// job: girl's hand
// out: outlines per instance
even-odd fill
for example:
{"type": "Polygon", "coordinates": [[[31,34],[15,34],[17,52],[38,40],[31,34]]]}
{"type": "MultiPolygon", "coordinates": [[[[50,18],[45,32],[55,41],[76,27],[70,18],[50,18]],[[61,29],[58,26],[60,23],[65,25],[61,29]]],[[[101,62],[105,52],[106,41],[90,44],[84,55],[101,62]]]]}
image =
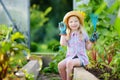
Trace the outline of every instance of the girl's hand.
{"type": "Polygon", "coordinates": [[[62,22],[61,22],[57,25],[59,26],[60,34],[61,35],[66,35],[66,24],[62,22]]]}
{"type": "Polygon", "coordinates": [[[90,40],[90,41],[94,43],[96,40],[97,42],[98,36],[99,38],[98,34],[99,33],[94,32],[91,37],[90,40]]]}

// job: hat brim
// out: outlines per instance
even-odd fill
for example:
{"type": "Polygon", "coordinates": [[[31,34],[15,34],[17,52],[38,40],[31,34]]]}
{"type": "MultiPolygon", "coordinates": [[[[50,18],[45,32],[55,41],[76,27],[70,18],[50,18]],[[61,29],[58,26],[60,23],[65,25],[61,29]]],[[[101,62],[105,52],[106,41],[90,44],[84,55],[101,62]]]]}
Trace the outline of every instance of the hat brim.
{"type": "Polygon", "coordinates": [[[84,18],[80,13],[79,11],[71,11],[69,12],[64,16],[63,21],[67,26],[69,17],[74,16],[78,17],[81,25],[83,26],[84,22],[84,18]]]}

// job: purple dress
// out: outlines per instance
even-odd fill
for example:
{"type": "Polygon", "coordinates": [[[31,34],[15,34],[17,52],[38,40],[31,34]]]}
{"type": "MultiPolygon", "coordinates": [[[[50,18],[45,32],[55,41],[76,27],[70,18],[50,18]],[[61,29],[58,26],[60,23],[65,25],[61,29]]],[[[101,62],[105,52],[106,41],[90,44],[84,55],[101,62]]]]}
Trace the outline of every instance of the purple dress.
{"type": "Polygon", "coordinates": [[[77,32],[72,32],[70,36],[70,39],[68,40],[67,49],[66,59],[68,60],[69,59],[73,59],[76,55],[78,57],[84,66],[88,64],[89,62],[88,57],[86,53],[86,51],[85,42],[89,40],[88,34],[85,32],[83,32],[83,37],[82,41],[80,38],[80,34],[77,32]]]}

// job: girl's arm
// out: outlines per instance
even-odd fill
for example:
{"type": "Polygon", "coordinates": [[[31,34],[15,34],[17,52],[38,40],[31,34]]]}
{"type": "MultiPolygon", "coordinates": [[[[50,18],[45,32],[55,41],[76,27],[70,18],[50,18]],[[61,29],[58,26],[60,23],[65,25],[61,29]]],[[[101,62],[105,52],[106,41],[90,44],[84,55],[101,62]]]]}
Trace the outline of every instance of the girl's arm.
{"type": "Polygon", "coordinates": [[[60,45],[62,46],[66,46],[67,44],[66,35],[61,35],[60,40],[60,45]]]}
{"type": "Polygon", "coordinates": [[[88,40],[87,42],[86,40],[86,49],[89,50],[92,48],[93,43],[92,42],[88,40]]]}

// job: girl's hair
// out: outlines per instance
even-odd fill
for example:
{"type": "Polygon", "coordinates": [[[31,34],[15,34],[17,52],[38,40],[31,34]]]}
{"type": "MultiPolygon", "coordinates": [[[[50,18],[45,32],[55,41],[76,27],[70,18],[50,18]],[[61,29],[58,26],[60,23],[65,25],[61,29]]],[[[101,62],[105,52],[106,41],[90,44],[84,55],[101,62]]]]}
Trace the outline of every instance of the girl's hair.
{"type": "MultiPolygon", "coordinates": [[[[84,32],[83,27],[81,24],[81,22],[79,27],[78,30],[80,34],[80,40],[83,40],[83,30],[84,32]]],[[[67,40],[71,39],[70,38],[71,29],[70,28],[68,24],[68,21],[67,23],[66,25],[67,27],[66,33],[67,31],[67,40]]],[[[67,22],[68,20],[69,20],[69,19],[71,16],[68,18],[67,22]]],[[[76,17],[79,19],[77,16],[76,17]]],[[[74,14],[74,16],[75,16],[75,15],[74,14]]],[[[80,20],[79,21],[80,23],[80,20]]]]}

